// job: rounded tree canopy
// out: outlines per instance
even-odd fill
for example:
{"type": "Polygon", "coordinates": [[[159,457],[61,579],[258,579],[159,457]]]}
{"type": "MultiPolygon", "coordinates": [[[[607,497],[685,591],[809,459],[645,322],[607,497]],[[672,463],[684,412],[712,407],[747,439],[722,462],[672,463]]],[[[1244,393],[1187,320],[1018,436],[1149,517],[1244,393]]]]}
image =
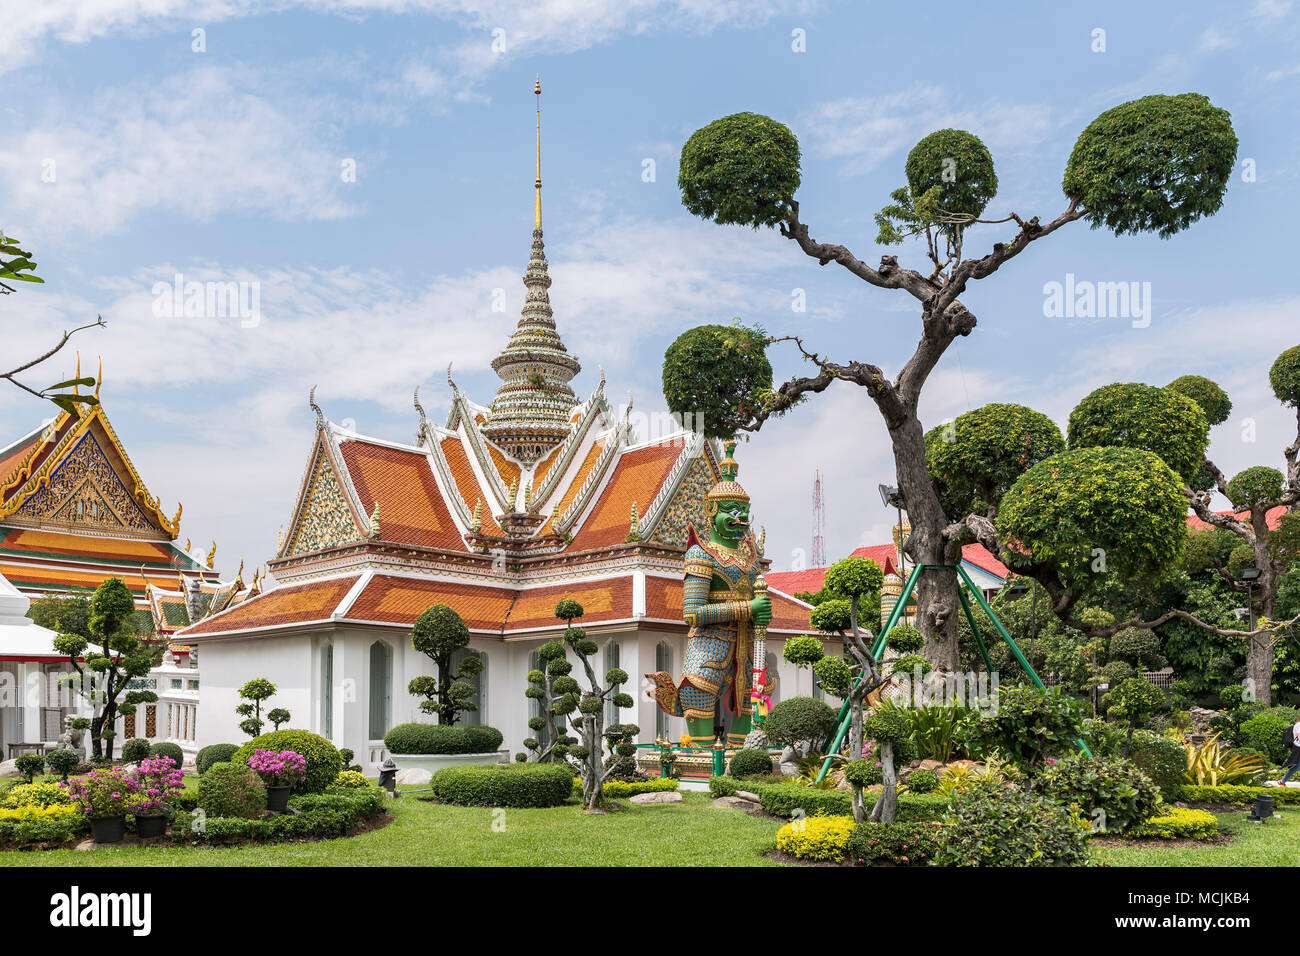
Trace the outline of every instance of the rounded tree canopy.
{"type": "Polygon", "coordinates": [[[448,605],[436,604],[423,611],[415,622],[412,632],[412,644],[414,649],[430,657],[438,657],[450,654],[454,651],[468,646],[470,639],[469,629],[458,613],[448,605]]]}
{"type": "Polygon", "coordinates": [[[1300,406],[1300,346],[1295,346],[1281,353],[1270,369],[1270,384],[1276,397],[1284,404],[1290,406],[1300,406]]]}
{"type": "Polygon", "coordinates": [[[800,152],[797,138],[786,126],[761,114],[742,112],[721,118],[693,133],[682,148],[678,182],[685,208],[693,214],[723,224],[740,224],[755,227],[772,226],[785,219],[800,181],[800,152]]]}
{"type": "Polygon", "coordinates": [[[1232,403],[1227,394],[1218,384],[1207,378],[1197,375],[1184,375],[1169,383],[1166,388],[1182,394],[1197,403],[1205,414],[1208,424],[1212,426],[1226,421],[1232,409],[1232,403]]]}
{"type": "Polygon", "coordinates": [[[879,708],[864,720],[863,731],[864,737],[873,739],[880,743],[888,742],[893,743],[909,738],[912,731],[911,723],[904,714],[902,708],[886,706],[879,708]]]}
{"type": "Polygon", "coordinates": [[[801,635],[786,640],[783,649],[783,659],[797,666],[806,666],[814,664],[825,656],[821,640],[811,635],[801,635]]]}
{"type": "Polygon", "coordinates": [[[932,190],[938,191],[932,199],[941,212],[977,218],[997,191],[998,183],[991,154],[979,138],[964,130],[942,129],[929,134],[918,142],[908,154],[905,170],[914,203],[932,190]]]}
{"type": "Polygon", "coordinates": [[[842,597],[850,599],[879,592],[883,584],[883,572],[879,565],[867,558],[850,556],[838,561],[829,568],[824,579],[824,587],[837,597],[842,597]]]}
{"type": "Polygon", "coordinates": [[[1151,95],[1113,107],[1094,119],[1080,135],[1069,158],[1063,182],[1064,194],[1080,202],[1094,228],[1105,226],[1117,235],[1155,232],[1164,239],[1180,231],[1203,216],[1215,214],[1221,207],[1226,186],[1235,164],[1237,141],[1228,112],[1214,106],[1201,94],[1189,93],[1177,95],[1151,95]]]}
{"type": "Polygon", "coordinates": [[[773,371],[765,353],[768,338],[758,331],[736,323],[730,326],[712,325],[699,326],[683,333],[666,350],[662,376],[664,396],[671,412],[710,438],[729,439],[751,422],[771,394],[773,371]]]}
{"type": "Polygon", "coordinates": [[[1226,490],[1228,499],[1237,509],[1268,508],[1276,504],[1283,494],[1285,479],[1281,472],[1276,469],[1265,466],[1252,466],[1235,475],[1227,484],[1226,490]]]}
{"type": "Polygon", "coordinates": [[[1147,450],[1156,454],[1186,482],[1191,481],[1200,468],[1208,441],[1208,424],[1205,413],[1196,402],[1179,392],[1136,383],[1105,385],[1086,396],[1071,413],[1068,426],[1068,442],[1071,449],[1105,446],[1115,446],[1147,450]]]}
{"type": "Polygon", "coordinates": [[[89,625],[92,634],[113,637],[126,630],[135,612],[134,599],[121,578],[111,577],[102,582],[95,590],[91,598],[90,605],[89,625]]]}
{"type": "Polygon", "coordinates": [[[832,599],[823,601],[812,609],[810,613],[810,624],[822,633],[831,634],[843,634],[851,628],[851,606],[849,601],[845,599],[832,599]]]}
{"type": "Polygon", "coordinates": [[[1051,457],[1029,469],[1009,490],[995,521],[1008,564],[1013,567],[1036,563],[1052,565],[1064,585],[1083,592],[1110,571],[1124,577],[1139,577],[1163,569],[1179,557],[1185,531],[1186,503],[1178,476],[1155,453],[1139,449],[1118,447],[1074,448],[1051,457]]]}
{"type": "Polygon", "coordinates": [[[1065,443],[1058,426],[1047,416],[1022,405],[993,403],[960,415],[954,421],[934,428],[925,435],[927,469],[937,484],[946,513],[954,519],[972,513],[983,513],[996,506],[1012,483],[1034,464],[1064,449],[1065,443]]]}
{"type": "Polygon", "coordinates": [[[556,617],[562,620],[570,620],[582,618],[584,610],[581,604],[575,600],[566,598],[557,603],[554,613],[556,617]]]}

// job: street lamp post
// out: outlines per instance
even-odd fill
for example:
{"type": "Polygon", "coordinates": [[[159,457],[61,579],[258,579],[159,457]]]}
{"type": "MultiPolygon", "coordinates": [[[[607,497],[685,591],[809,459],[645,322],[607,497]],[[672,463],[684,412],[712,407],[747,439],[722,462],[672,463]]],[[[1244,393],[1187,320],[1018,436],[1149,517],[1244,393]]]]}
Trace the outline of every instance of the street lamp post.
{"type": "Polygon", "coordinates": [[[903,500],[900,490],[896,487],[881,483],[878,488],[882,501],[886,507],[896,507],[898,512],[899,548],[900,566],[899,570],[900,578],[906,581],[906,557],[903,548],[903,535],[902,522],[903,500]]]}

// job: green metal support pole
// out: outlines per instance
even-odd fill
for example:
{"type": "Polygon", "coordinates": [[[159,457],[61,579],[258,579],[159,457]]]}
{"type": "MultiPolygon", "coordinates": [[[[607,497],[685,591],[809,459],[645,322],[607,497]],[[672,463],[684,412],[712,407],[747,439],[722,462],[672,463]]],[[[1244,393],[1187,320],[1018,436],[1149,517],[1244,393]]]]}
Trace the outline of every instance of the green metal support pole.
{"type": "MultiPolygon", "coordinates": [[[[896,625],[924,565],[918,565],[913,568],[897,601],[871,648],[871,656],[874,661],[880,660],[889,630],[896,625]]],[[[838,729],[815,781],[819,783],[826,777],[834,756],[843,742],[848,730],[851,719],[850,702],[847,697],[838,716],[838,729]]],[[[852,683],[856,686],[862,675],[852,683]]]]}
{"type": "MultiPolygon", "coordinates": [[[[1020,649],[995,614],[980,590],[976,587],[963,567],[958,564],[957,569],[961,577],[984,612],[988,617],[1017,660],[1036,686],[1043,690],[1048,690],[1020,649]]],[[[1076,738],[1075,743],[1089,758],[1093,756],[1086,744],[1080,739],[1076,738]]]]}
{"type": "Polygon", "coordinates": [[[990,674],[995,670],[992,663],[982,636],[971,609],[970,604],[966,597],[964,588],[959,587],[959,601],[967,619],[982,657],[990,674]]]}

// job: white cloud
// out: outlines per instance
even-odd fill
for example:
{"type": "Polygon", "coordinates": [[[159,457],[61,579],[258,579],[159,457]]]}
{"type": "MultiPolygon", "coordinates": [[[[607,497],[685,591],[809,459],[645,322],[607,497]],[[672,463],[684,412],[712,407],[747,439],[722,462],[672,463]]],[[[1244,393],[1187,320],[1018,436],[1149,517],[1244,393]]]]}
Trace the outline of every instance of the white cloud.
{"type": "Polygon", "coordinates": [[[104,90],[76,112],[54,105],[24,132],[0,144],[0,174],[9,189],[7,215],[30,241],[62,234],[102,235],[114,232],[141,213],[155,211],[205,219],[219,213],[255,213],[288,220],[334,219],[356,212],[340,174],[345,156],[325,127],[322,102],[290,96],[274,103],[262,93],[256,70],[202,66],[159,83],[131,83],[104,90]]]}

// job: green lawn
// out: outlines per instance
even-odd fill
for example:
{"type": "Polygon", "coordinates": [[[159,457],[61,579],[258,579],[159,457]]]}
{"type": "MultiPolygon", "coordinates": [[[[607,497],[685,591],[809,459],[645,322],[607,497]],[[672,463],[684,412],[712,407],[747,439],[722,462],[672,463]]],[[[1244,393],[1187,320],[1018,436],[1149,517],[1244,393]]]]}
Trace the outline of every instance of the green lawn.
{"type": "MultiPolygon", "coordinates": [[[[610,865],[643,866],[777,866],[761,854],[774,846],[777,823],[731,810],[709,809],[710,794],[683,791],[684,803],[633,807],[605,815],[584,816],[577,801],[560,808],[534,810],[470,808],[433,804],[410,794],[390,805],[396,819],[385,828],[356,837],[312,843],[216,848],[104,848],[93,851],[0,852],[0,866],[250,866],[503,865],[554,866],[610,865]]],[[[1094,861],[1111,866],[1294,866],[1300,863],[1300,810],[1290,810],[1263,826],[1248,823],[1245,812],[1218,815],[1222,828],[1234,838],[1227,846],[1165,847],[1095,847],[1094,861]]]]}
{"type": "Polygon", "coordinates": [[[1222,830],[1232,836],[1232,843],[1222,846],[1129,848],[1125,847],[1099,847],[1094,850],[1094,860],[1114,866],[1190,867],[1219,866],[1264,867],[1300,865],[1300,809],[1287,809],[1277,818],[1260,825],[1249,822],[1245,812],[1217,814],[1222,830]]]}
{"type": "Polygon", "coordinates": [[[776,824],[732,810],[710,809],[708,793],[684,792],[684,803],[633,807],[606,815],[585,816],[577,802],[559,808],[494,810],[436,805],[409,795],[391,804],[396,819],[385,828],[355,837],[314,843],[218,848],[105,848],[92,851],[0,852],[0,865],[105,866],[249,866],[488,865],[571,866],[594,865],[660,866],[683,865],[748,866],[776,865],[760,856],[763,850],[775,845],[776,824]]]}

